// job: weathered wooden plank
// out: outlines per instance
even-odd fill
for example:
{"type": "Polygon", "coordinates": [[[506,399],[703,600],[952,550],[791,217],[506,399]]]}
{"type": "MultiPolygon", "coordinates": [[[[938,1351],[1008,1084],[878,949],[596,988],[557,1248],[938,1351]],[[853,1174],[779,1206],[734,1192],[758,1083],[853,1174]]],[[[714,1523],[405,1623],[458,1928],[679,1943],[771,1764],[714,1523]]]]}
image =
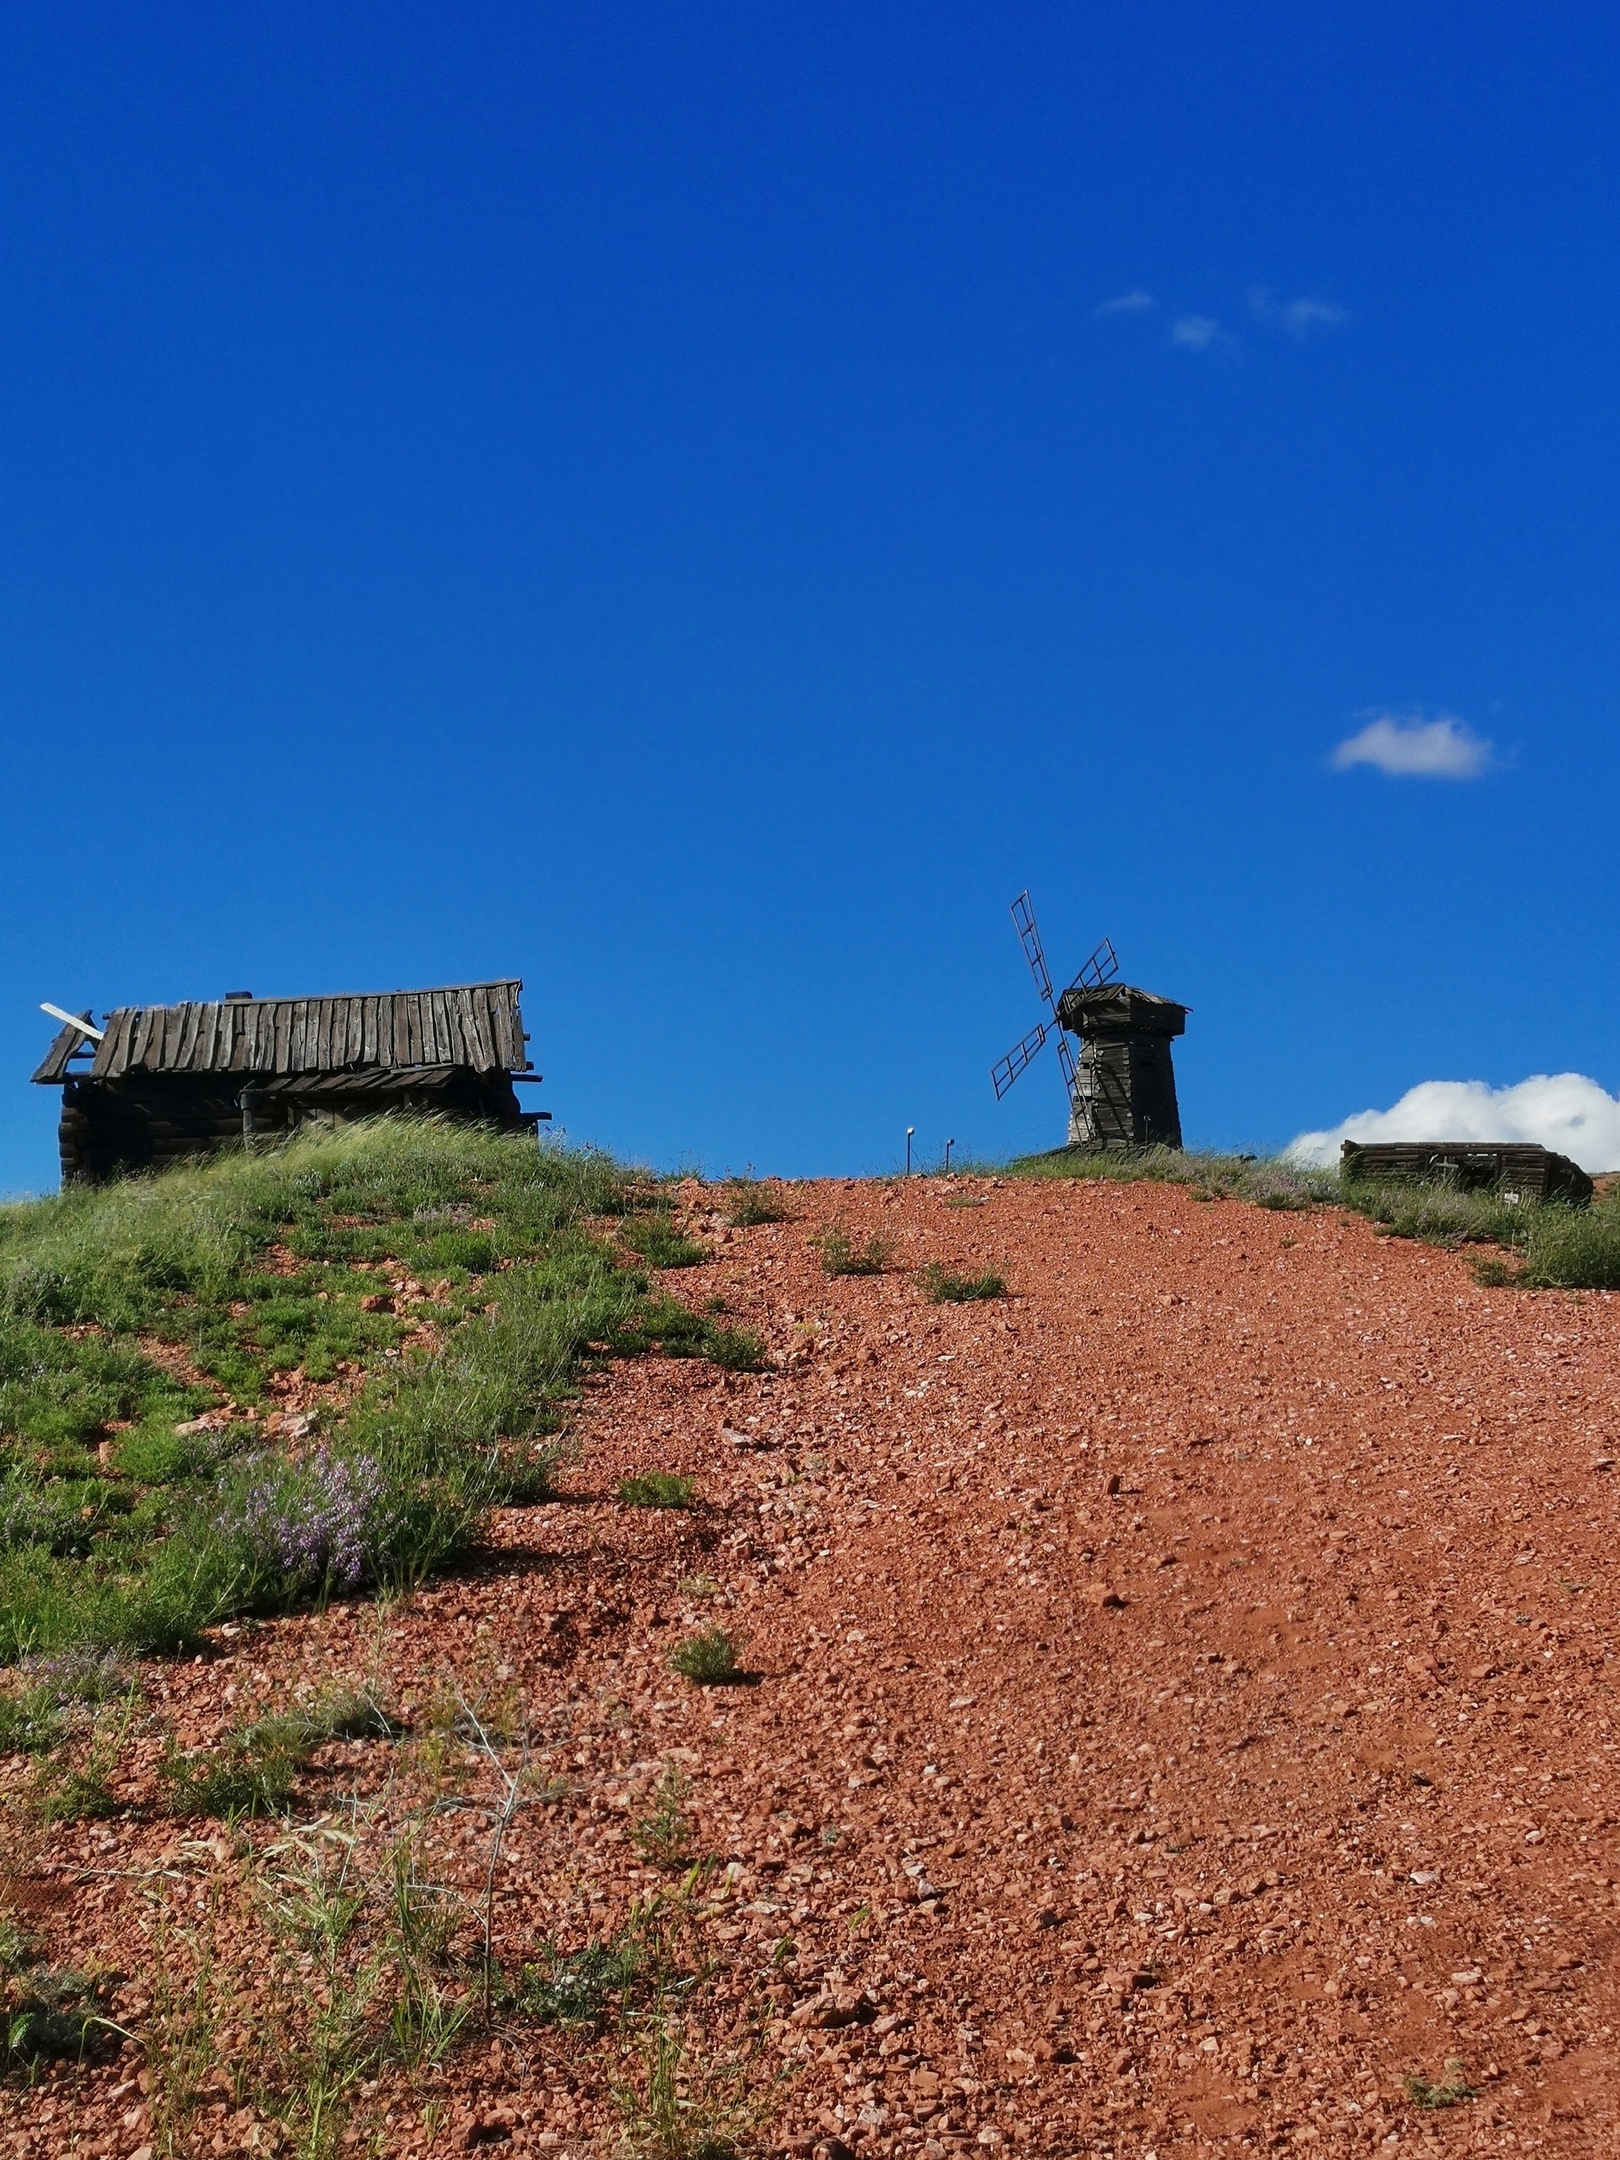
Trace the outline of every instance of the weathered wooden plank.
{"type": "MultiPolygon", "coordinates": [[[[51,1084],[60,1081],[65,1075],[69,1059],[85,1039],[78,1029],[64,1025],[53,1040],[49,1050],[32,1077],[34,1083],[51,1084]]],[[[89,1019],[90,1015],[88,1009],[82,1017],[89,1019]]]]}
{"type": "Polygon", "coordinates": [[[377,998],[368,996],[362,1000],[363,1010],[363,1062],[368,1065],[375,1065],[377,1058],[377,1039],[378,1035],[377,998]]]}
{"type": "Polygon", "coordinates": [[[476,1064],[476,1049],[464,1003],[466,994],[464,990],[457,989],[444,992],[444,1006],[446,1021],[449,1030],[452,1061],[463,1066],[476,1064]]]}
{"type": "Polygon", "coordinates": [[[462,993],[465,1003],[465,1023],[471,1038],[471,1059],[479,1070],[490,1071],[497,1061],[494,1038],[493,1019],[489,994],[482,986],[475,986],[462,993]]]}
{"type": "Polygon", "coordinates": [[[432,1016],[434,1035],[434,1048],[433,1063],[454,1063],[456,1060],[446,994],[440,989],[429,993],[428,1001],[432,1016]]]}
{"type": "Polygon", "coordinates": [[[207,1006],[196,1003],[187,1003],[182,1009],[182,1019],[177,1057],[179,1068],[186,1070],[196,1070],[198,1042],[207,1006]]]}
{"type": "Polygon", "coordinates": [[[109,1025],[107,1038],[99,1048],[97,1057],[92,1069],[92,1077],[113,1077],[121,1074],[127,1069],[138,1011],[133,1008],[124,1008],[115,1014],[109,1025]]]}
{"type": "Polygon", "coordinates": [[[487,1070],[499,1069],[505,1062],[504,1052],[502,999],[499,986],[475,986],[472,995],[472,1003],[477,1025],[480,1045],[487,1059],[487,1070]]]}

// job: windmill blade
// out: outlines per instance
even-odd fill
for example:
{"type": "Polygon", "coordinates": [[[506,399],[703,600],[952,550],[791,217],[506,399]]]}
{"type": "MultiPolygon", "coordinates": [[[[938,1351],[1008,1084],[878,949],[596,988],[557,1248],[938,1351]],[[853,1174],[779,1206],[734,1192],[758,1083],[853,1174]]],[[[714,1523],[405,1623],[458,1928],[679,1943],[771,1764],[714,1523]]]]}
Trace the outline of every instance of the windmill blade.
{"type": "Polygon", "coordinates": [[[1118,978],[1119,964],[1111,941],[1105,938],[1096,948],[1070,985],[1071,989],[1099,989],[1118,978]]]}
{"type": "Polygon", "coordinates": [[[1011,912],[1040,995],[1055,1015],[1055,999],[1029,894],[1027,888],[1011,905],[1011,912]]]}
{"type": "MultiPolygon", "coordinates": [[[[1030,1033],[992,1068],[992,1081],[997,1101],[1001,1099],[1038,1053],[1047,1038],[1048,1030],[1045,1024],[1038,1024],[1030,1033]]],[[[1067,1047],[1059,1035],[1060,1050],[1066,1054],[1067,1047]]]]}
{"type": "Polygon", "coordinates": [[[1058,1053],[1067,1092],[1071,1103],[1076,1099],[1078,1087],[1078,1075],[1066,1036],[1060,1028],[1057,1032],[1058,1053]]]}

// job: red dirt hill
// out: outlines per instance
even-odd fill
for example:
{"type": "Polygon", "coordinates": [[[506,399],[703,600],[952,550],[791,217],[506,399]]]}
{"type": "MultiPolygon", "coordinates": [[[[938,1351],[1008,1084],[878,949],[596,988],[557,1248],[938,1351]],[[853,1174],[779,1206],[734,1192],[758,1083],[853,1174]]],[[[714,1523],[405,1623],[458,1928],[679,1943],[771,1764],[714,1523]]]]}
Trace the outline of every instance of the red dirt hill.
{"type": "MultiPolygon", "coordinates": [[[[685,1765],[700,1847],[724,1860],[702,1917],[735,1999],[769,2007],[767,2055],[788,2067],[767,2143],[804,2152],[1178,2155],[1287,2145],[1316,2151],[1620,2152],[1613,1693],[1620,1299],[1475,1287],[1465,1258],[1386,1238],[1344,1213],[1279,1214],[1154,1186],[920,1180],[787,1187],[790,1222],[729,1231],[696,1184],[683,1197],[714,1258],[666,1283],[764,1335],[777,1367],[757,1376],[655,1357],[615,1366],[586,1395],[568,1501],[503,1517],[496,1566],[395,1607],[376,1650],[368,1607],[276,1624],[151,1684],[200,1736],[220,1728],[235,1690],[382,1668],[398,1696],[422,1698],[435,1671],[481,1669],[520,1689],[572,1796],[517,1825],[497,1896],[498,1943],[608,1933],[653,1881],[624,1833],[668,1760],[685,1765]],[[699,1692],[669,1673],[670,1648],[714,1623],[741,1633],[752,1685],[699,1692]],[[626,1509],[610,1498],[621,1476],[651,1470],[691,1473],[706,1505],[687,1514],[626,1509]],[[831,1221],[892,1248],[883,1275],[828,1279],[812,1239],[831,1221]],[[931,1305],[915,1272],[928,1260],[1005,1275],[1006,1299],[931,1305]]],[[[457,2062],[438,2130],[400,2113],[387,2150],[424,2151],[456,2138],[555,2154],[589,2149],[610,2123],[603,2045],[557,2039],[457,2062]]],[[[65,1839],[56,1868],[134,1866],[141,1832],[112,1828],[65,1839]]],[[[81,1951],[129,1924],[118,1894],[80,1890],[72,1924],[81,1951]]],[[[77,2132],[120,2117],[104,2097],[71,2107],[77,2132]]],[[[35,2114],[31,2152],[67,2151],[57,2135],[35,2114]]]]}

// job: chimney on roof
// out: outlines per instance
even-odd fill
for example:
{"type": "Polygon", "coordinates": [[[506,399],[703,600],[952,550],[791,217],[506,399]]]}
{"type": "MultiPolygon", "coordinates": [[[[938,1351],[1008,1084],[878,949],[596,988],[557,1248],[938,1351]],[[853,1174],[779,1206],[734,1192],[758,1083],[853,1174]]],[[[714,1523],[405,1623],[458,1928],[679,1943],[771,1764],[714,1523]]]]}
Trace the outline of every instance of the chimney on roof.
{"type": "Polygon", "coordinates": [[[254,994],[249,990],[232,990],[224,993],[223,1002],[253,1002],[254,994]]]}

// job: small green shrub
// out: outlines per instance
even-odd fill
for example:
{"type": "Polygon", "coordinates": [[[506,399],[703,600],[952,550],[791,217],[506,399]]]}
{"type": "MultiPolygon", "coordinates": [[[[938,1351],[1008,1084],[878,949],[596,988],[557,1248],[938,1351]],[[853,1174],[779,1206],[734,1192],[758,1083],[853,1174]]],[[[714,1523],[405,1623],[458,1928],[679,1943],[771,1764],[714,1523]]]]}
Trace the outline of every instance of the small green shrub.
{"type": "Polygon", "coordinates": [[[0,1694],[0,1755],[50,1753],[65,1735],[60,1710],[51,1691],[40,1687],[31,1687],[16,1693],[0,1694]]]}
{"type": "Polygon", "coordinates": [[[1449,2108],[1476,2096],[1476,2089],[1466,2082],[1463,2063],[1458,2057],[1447,2060],[1441,2080],[1436,2081],[1421,2072],[1408,2075],[1403,2081],[1408,2097],[1416,2108],[1423,2110],[1437,2110],[1449,2108]]]}
{"type": "Polygon", "coordinates": [[[823,1270],[829,1277],[878,1275],[885,1272],[892,1250],[886,1240],[875,1234],[858,1247],[841,1224],[833,1223],[815,1241],[819,1248],[823,1270]]]}
{"type": "Polygon", "coordinates": [[[1620,1289],[1620,1198],[1612,1196],[1583,1210],[1553,1204],[1530,1211],[1525,1226],[1523,1283],[1528,1287],[1556,1287],[1590,1289],[1620,1289]]]}
{"type": "Polygon", "coordinates": [[[542,1962],[524,1967],[517,1993],[518,2007],[536,2022],[601,2027],[622,2011],[642,1970],[642,1954],[639,1944],[627,1931],[609,1942],[593,1942],[578,1950],[566,1953],[549,1944],[542,1946],[542,1962]]]}
{"type": "Polygon", "coordinates": [[[759,1335],[750,1329],[712,1327],[704,1354],[708,1361],[726,1370],[739,1371],[759,1371],[769,1363],[764,1345],[759,1335]]]}
{"type": "Polygon", "coordinates": [[[789,1218],[777,1192],[771,1187],[751,1178],[728,1180],[726,1187],[726,1219],[734,1227],[744,1228],[780,1222],[789,1218]]]}
{"type": "Polygon", "coordinates": [[[347,1688],[340,1688],[319,1703],[308,1719],[312,1746],[325,1739],[341,1739],[353,1741],[398,1740],[409,1730],[406,1723],[385,1709],[368,1693],[347,1688]]]}
{"type": "Polygon", "coordinates": [[[169,1810],[176,1818],[252,1816],[281,1810],[292,1791],[298,1775],[325,1734],[311,1717],[299,1714],[271,1715],[228,1733],[217,1747],[186,1754],[171,1748],[160,1762],[161,1773],[169,1787],[169,1810]]]}
{"type": "Polygon", "coordinates": [[[678,1229],[667,1211],[657,1210],[645,1215],[630,1218],[623,1224],[621,1233],[626,1244],[651,1267],[661,1271],[703,1264],[710,1256],[707,1249],[678,1229]]]}
{"type": "Polygon", "coordinates": [[[13,1922],[0,1920],[0,2073],[32,2073],[43,2060],[81,2060],[93,2039],[108,2026],[100,1987],[92,1978],[45,1964],[13,1922]]]}
{"type": "Polygon", "coordinates": [[[738,1645],[724,1629],[713,1627],[686,1639],[670,1653],[669,1664],[676,1673],[700,1686],[728,1685],[739,1679],[738,1645]]]}
{"type": "Polygon", "coordinates": [[[626,1506],[659,1509],[689,1509],[697,1502],[696,1481],[683,1473],[649,1472],[626,1478],[617,1487],[617,1499],[626,1506]]]}
{"type": "Polygon", "coordinates": [[[72,1757],[58,1756],[41,1763],[33,1794],[35,1807],[43,1821],[57,1823],[104,1819],[120,1812],[123,1804],[114,1793],[111,1780],[118,1767],[133,1708],[132,1696],[120,1715],[101,1714],[87,1741],[72,1757]]]}
{"type": "Polygon", "coordinates": [[[567,1452],[562,1442],[541,1443],[532,1441],[500,1448],[496,1459],[492,1480],[492,1496],[497,1506],[532,1507],[549,1503],[558,1497],[556,1474],[567,1452]]]}
{"type": "Polygon", "coordinates": [[[926,1295],[933,1303],[960,1303],[998,1299],[1006,1295],[1006,1285],[1002,1276],[988,1269],[975,1274],[965,1274],[954,1271],[938,1263],[929,1263],[922,1271],[922,1280],[926,1295]]]}
{"type": "Polygon", "coordinates": [[[690,1864],[693,1826],[684,1806],[691,1793],[690,1782],[672,1762],[666,1766],[655,1792],[652,1810],[632,1825],[630,1838],[642,1860],[667,1871],[678,1871],[690,1864]]]}

